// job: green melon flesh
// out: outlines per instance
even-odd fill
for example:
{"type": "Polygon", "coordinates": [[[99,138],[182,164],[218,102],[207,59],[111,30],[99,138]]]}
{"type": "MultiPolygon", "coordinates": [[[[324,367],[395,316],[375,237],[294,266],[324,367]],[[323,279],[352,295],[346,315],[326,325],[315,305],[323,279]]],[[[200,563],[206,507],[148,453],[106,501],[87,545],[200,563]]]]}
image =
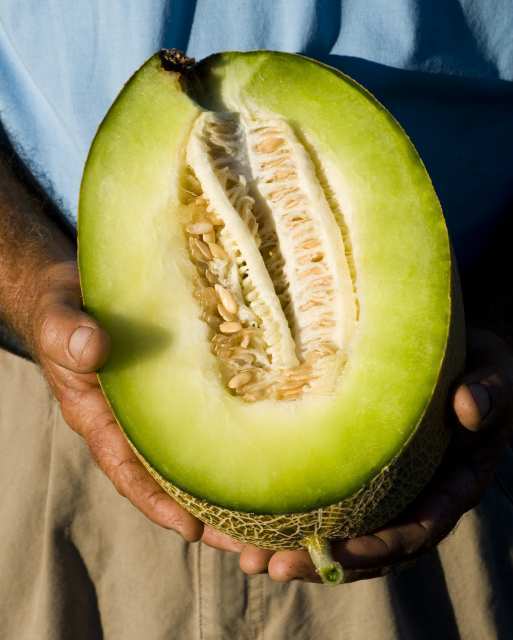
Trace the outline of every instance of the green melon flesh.
{"type": "Polygon", "coordinates": [[[185,71],[164,69],[156,54],[130,80],[103,121],[89,155],[82,184],[79,212],[79,263],[85,306],[112,335],[112,353],[99,378],[117,418],[136,449],[162,477],[189,493],[221,507],[263,514],[301,512],[338,502],[358,491],[395,459],[416,431],[428,407],[446,393],[450,380],[439,381],[453,310],[451,287],[452,262],[445,221],[428,175],[411,143],[390,114],[356,83],[339,72],[302,57],[283,53],[219,53],[185,71]],[[343,233],[353,255],[344,258],[348,273],[352,270],[355,295],[358,314],[345,341],[347,361],[327,392],[307,395],[294,401],[266,400],[248,403],[227,389],[208,341],[208,330],[192,292],[193,269],[184,232],[186,218],[182,190],[189,140],[197,119],[208,110],[270,114],[289,124],[326,177],[340,215],[331,238],[343,233]]]}

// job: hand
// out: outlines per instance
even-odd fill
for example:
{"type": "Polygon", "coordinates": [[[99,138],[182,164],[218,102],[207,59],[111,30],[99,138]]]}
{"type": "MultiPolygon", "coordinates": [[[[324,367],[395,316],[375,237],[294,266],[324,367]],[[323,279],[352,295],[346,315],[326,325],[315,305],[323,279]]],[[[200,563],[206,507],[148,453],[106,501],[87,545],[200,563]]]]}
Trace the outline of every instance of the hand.
{"type": "MultiPolygon", "coordinates": [[[[427,488],[402,516],[386,527],[372,534],[333,543],[334,556],[342,564],[347,582],[381,576],[394,568],[409,565],[420,555],[435,547],[455,526],[464,513],[476,505],[493,479],[495,468],[512,434],[513,418],[513,352],[507,344],[492,333],[481,331],[469,332],[467,364],[468,372],[461,380],[452,398],[452,406],[456,424],[453,441],[444,462],[427,488]]],[[[271,578],[279,582],[301,579],[320,583],[306,550],[272,552],[246,545],[240,556],[240,567],[248,574],[268,572],[271,578]]]]}
{"type": "Polygon", "coordinates": [[[106,361],[109,351],[109,337],[96,321],[81,310],[81,300],[77,269],[74,262],[63,262],[50,266],[39,276],[44,282],[34,316],[32,342],[34,354],[60,404],[63,416],[71,428],[84,438],[95,460],[112,482],[119,493],[127,498],[154,523],[177,531],[188,541],[202,540],[208,544],[224,550],[239,551],[242,545],[202,524],[167,495],[146,471],[129,446],[101,392],[95,371],[106,361]]]}

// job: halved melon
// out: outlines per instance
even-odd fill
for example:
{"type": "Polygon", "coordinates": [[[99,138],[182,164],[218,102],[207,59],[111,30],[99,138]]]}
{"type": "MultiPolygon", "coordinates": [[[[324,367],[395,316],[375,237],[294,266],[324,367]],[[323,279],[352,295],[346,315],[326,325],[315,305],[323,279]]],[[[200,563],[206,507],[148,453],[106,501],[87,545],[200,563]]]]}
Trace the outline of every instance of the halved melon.
{"type": "MultiPolygon", "coordinates": [[[[151,474],[174,498],[202,520],[242,541],[273,549],[309,546],[314,551],[324,539],[357,535],[376,528],[399,513],[429,480],[447,445],[449,434],[444,418],[448,389],[463,363],[463,324],[454,264],[441,208],[424,166],[410,141],[389,113],[361,86],[337,71],[298,55],[268,52],[220,53],[196,64],[172,49],[153,56],[128,82],[98,130],[84,171],[79,210],[79,263],[85,308],[112,334],[112,355],[100,374],[101,385],[124,432],[151,474]]],[[[332,564],[322,574],[327,581],[341,578],[332,564]]]]}

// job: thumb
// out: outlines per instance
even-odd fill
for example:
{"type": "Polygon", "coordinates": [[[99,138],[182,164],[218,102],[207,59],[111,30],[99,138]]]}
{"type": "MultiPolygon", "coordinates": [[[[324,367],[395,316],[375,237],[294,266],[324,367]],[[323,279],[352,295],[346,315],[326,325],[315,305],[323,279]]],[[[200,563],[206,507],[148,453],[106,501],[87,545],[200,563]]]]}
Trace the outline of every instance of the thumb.
{"type": "Polygon", "coordinates": [[[96,322],[93,318],[66,302],[59,301],[47,306],[41,315],[36,332],[36,342],[40,359],[49,359],[65,368],[78,373],[86,373],[95,371],[104,364],[109,354],[110,344],[109,336],[96,322]]]}
{"type": "Polygon", "coordinates": [[[477,372],[468,377],[457,389],[454,395],[454,410],[461,425],[471,431],[480,431],[498,423],[506,414],[512,402],[512,392],[511,385],[507,377],[499,370],[477,372]]]}

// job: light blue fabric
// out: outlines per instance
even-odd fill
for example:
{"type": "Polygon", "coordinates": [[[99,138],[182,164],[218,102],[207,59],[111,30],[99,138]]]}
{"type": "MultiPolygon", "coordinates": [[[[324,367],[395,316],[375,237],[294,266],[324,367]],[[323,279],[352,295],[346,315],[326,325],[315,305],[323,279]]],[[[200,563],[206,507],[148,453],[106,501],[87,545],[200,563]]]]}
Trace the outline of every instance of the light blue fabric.
{"type": "Polygon", "coordinates": [[[162,47],[177,47],[198,58],[220,50],[266,48],[304,53],[346,71],[370,89],[395,114],[414,141],[428,167],[440,197],[460,261],[469,261],[513,199],[513,4],[512,0],[213,0],[45,0],[4,0],[0,6],[0,111],[3,127],[15,148],[70,221],[75,221],[80,176],[89,146],[99,122],[124,82],[150,54],[162,47]]]}

